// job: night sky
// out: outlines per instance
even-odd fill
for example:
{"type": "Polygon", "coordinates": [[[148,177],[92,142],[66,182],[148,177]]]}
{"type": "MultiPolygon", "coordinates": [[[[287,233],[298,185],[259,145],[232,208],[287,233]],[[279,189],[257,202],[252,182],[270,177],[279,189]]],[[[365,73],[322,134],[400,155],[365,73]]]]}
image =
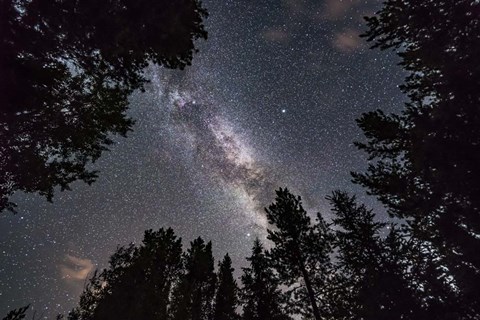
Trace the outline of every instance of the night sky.
{"type": "Polygon", "coordinates": [[[366,157],[353,146],[353,141],[363,138],[354,120],[363,112],[380,108],[388,112],[401,110],[404,99],[397,86],[404,78],[394,54],[371,49],[358,35],[365,29],[362,17],[379,9],[380,1],[340,0],[309,1],[295,0],[230,0],[226,1],[203,1],[210,14],[207,23],[209,40],[197,43],[200,51],[194,58],[192,66],[181,72],[152,67],[146,71],[151,80],[145,93],[137,93],[130,97],[130,114],[137,122],[127,139],[118,138],[110,151],[92,166],[100,171],[99,180],[91,186],[79,183],[73,185],[73,191],[56,194],[53,205],[38,196],[17,194],[13,200],[19,203],[18,214],[2,213],[0,217],[0,317],[10,310],[30,303],[38,312],[50,317],[68,311],[75,305],[88,275],[97,268],[103,268],[117,246],[141,241],[144,230],[171,226],[183,239],[185,244],[199,236],[212,241],[217,260],[228,251],[238,269],[244,264],[255,237],[265,238],[266,223],[262,208],[273,202],[275,188],[286,186],[303,197],[306,208],[313,213],[320,211],[328,218],[329,209],[324,197],[336,189],[343,189],[356,194],[369,205],[382,212],[380,205],[365,196],[364,190],[350,182],[350,171],[363,169],[367,164],[366,157]]]}

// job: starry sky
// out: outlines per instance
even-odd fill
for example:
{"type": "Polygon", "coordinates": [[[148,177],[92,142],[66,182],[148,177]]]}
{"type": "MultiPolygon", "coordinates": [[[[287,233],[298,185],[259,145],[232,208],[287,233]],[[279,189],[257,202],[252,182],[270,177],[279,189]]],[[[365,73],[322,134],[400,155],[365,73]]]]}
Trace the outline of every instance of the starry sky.
{"type": "Polygon", "coordinates": [[[379,10],[380,0],[234,0],[210,1],[203,1],[210,14],[207,20],[208,40],[198,43],[199,53],[194,57],[193,65],[184,71],[167,70],[153,66],[145,70],[151,81],[145,93],[135,93],[130,98],[130,115],[137,121],[128,138],[117,138],[110,151],[92,166],[100,171],[99,180],[91,186],[74,184],[71,192],[57,193],[52,204],[35,195],[16,194],[14,199],[19,205],[19,214],[2,213],[0,217],[0,316],[10,310],[30,303],[38,313],[48,317],[69,311],[76,303],[88,276],[97,268],[103,268],[118,245],[141,241],[144,230],[171,226],[186,243],[199,236],[212,241],[217,259],[229,252],[238,270],[244,263],[244,258],[249,255],[254,237],[265,238],[266,221],[262,209],[273,201],[275,188],[286,186],[303,197],[305,206],[312,214],[320,210],[328,219],[329,209],[324,197],[336,189],[343,189],[355,194],[382,215],[383,209],[359,187],[352,184],[349,172],[363,169],[367,164],[366,157],[353,146],[353,141],[363,140],[355,121],[363,112],[380,108],[390,113],[402,109],[404,98],[398,88],[404,77],[394,54],[371,49],[358,35],[365,29],[362,17],[379,10]]]}

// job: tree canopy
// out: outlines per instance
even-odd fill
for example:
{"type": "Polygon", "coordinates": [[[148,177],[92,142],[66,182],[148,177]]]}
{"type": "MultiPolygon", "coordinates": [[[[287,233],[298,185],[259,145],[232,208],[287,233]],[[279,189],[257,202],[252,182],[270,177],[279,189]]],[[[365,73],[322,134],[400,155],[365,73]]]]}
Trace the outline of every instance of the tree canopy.
{"type": "Polygon", "coordinates": [[[185,263],[185,268],[183,273],[179,279],[179,284],[173,294],[172,303],[172,314],[174,320],[207,320],[211,318],[213,314],[213,302],[216,286],[216,275],[214,269],[214,261],[211,242],[207,243],[200,237],[191,242],[191,246],[188,250],[184,257],[185,263]]]}
{"type": "Polygon", "coordinates": [[[243,287],[241,293],[241,297],[243,308],[242,320],[287,320],[291,319],[288,315],[286,304],[288,300],[287,296],[280,288],[281,283],[279,277],[276,273],[271,262],[267,256],[263,245],[258,238],[254,242],[251,256],[246,259],[250,263],[248,267],[243,268],[243,273],[241,280],[243,287]]]}
{"type": "Polygon", "coordinates": [[[128,107],[127,97],[135,90],[142,89],[146,80],[142,70],[151,63],[170,68],[182,69],[190,63],[196,50],[194,40],[208,37],[202,21],[208,14],[198,0],[153,1],[149,0],[79,0],[0,0],[0,117],[0,211],[4,209],[14,210],[15,206],[9,199],[15,191],[38,193],[52,201],[55,187],[65,191],[73,181],[80,180],[90,184],[96,180],[97,172],[86,167],[93,162],[111,145],[113,135],[125,136],[132,128],[133,122],[126,114],[128,107]]]}
{"type": "Polygon", "coordinates": [[[331,240],[328,228],[322,217],[318,215],[317,224],[312,225],[311,220],[306,211],[302,206],[301,197],[293,195],[286,189],[279,188],[275,201],[266,210],[268,221],[274,228],[268,230],[268,238],[275,246],[269,251],[269,255],[284,285],[289,286],[299,285],[296,295],[299,299],[300,312],[313,314],[316,320],[321,320],[324,316],[325,306],[318,306],[319,302],[316,297],[323,294],[324,285],[330,268],[331,240]]]}
{"type": "Polygon", "coordinates": [[[477,252],[480,247],[480,138],[480,67],[477,60],[480,53],[480,2],[471,0],[427,1],[388,0],[376,15],[367,19],[369,29],[364,36],[380,49],[391,49],[398,53],[403,67],[409,74],[401,88],[410,98],[401,114],[386,115],[380,110],[364,114],[358,122],[366,137],[366,142],[357,143],[358,147],[367,152],[371,163],[365,173],[353,173],[354,181],[366,187],[369,193],[377,196],[386,206],[392,216],[404,219],[409,223],[409,234],[434,250],[437,258],[442,260],[442,265],[454,274],[455,283],[460,289],[460,296],[467,318],[480,312],[480,257],[477,252]]]}
{"type": "Polygon", "coordinates": [[[132,244],[118,249],[110,258],[110,266],[99,273],[95,273],[89,282],[80,299],[79,306],[69,314],[69,319],[73,320],[120,319],[166,319],[172,311],[171,296],[174,289],[178,284],[179,278],[183,270],[182,246],[181,239],[176,236],[172,229],[161,229],[157,231],[147,230],[141,245],[137,247],[132,244]]]}
{"type": "Polygon", "coordinates": [[[215,297],[213,320],[240,320],[238,313],[237,315],[238,299],[238,287],[233,274],[234,270],[232,266],[232,261],[228,254],[226,254],[223,260],[219,264],[218,279],[217,283],[218,283],[217,291],[215,297]]]}
{"type": "MultiPolygon", "coordinates": [[[[294,318],[344,320],[411,320],[430,319],[437,320],[476,319],[477,314],[465,308],[467,301],[461,301],[462,296],[449,279],[454,273],[442,268],[442,260],[426,251],[422,243],[395,225],[378,221],[373,212],[345,192],[336,191],[326,198],[331,204],[331,222],[327,223],[319,212],[315,221],[311,221],[310,215],[302,206],[301,198],[284,189],[278,189],[275,202],[266,209],[270,223],[267,231],[270,242],[264,246],[257,238],[253,245],[251,256],[247,258],[248,266],[244,267],[239,288],[235,279],[231,257],[226,253],[215,271],[212,244],[199,237],[190,243],[190,247],[183,252],[181,239],[177,237],[172,229],[146,230],[142,244],[119,247],[111,257],[108,268],[93,274],[80,298],[79,305],[68,314],[68,320],[128,320],[141,319],[164,320],[290,320],[294,318]]],[[[6,319],[23,319],[27,307],[10,311],[6,319]]]]}

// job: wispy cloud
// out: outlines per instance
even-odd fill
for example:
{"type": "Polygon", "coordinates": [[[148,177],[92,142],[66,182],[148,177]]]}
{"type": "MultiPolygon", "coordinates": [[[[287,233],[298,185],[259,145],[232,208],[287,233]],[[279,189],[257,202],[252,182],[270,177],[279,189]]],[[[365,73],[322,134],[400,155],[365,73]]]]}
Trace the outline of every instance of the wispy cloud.
{"type": "Polygon", "coordinates": [[[88,259],[79,258],[72,255],[66,254],[64,261],[59,267],[62,278],[63,279],[68,282],[83,282],[89,275],[93,271],[94,267],[92,260],[88,259]]]}
{"type": "Polygon", "coordinates": [[[359,49],[363,46],[363,42],[359,35],[359,31],[354,29],[347,29],[340,32],[334,33],[334,38],[332,44],[334,48],[341,52],[346,53],[351,53],[359,49]]]}
{"type": "Polygon", "coordinates": [[[264,39],[271,42],[286,43],[290,40],[290,35],[284,30],[277,28],[270,28],[266,30],[262,34],[264,39]]]}
{"type": "Polygon", "coordinates": [[[337,20],[345,18],[345,17],[349,10],[359,5],[360,1],[358,0],[326,0],[324,3],[323,13],[323,17],[329,20],[337,20]]]}

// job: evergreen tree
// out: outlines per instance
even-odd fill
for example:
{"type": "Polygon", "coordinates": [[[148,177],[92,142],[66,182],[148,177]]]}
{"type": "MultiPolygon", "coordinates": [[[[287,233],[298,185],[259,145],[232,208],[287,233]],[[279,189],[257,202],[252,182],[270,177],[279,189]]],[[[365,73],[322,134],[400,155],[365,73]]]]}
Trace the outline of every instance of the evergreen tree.
{"type": "Polygon", "coordinates": [[[205,244],[204,240],[200,237],[190,243],[192,244],[185,257],[185,272],[181,278],[180,283],[174,295],[173,304],[173,320],[210,320],[213,314],[212,308],[216,282],[216,276],[214,270],[214,261],[212,253],[212,246],[211,242],[205,244]]]}
{"type": "Polygon", "coordinates": [[[18,320],[25,319],[26,315],[26,311],[28,310],[29,306],[29,305],[16,309],[12,310],[1,320],[18,320]]]}
{"type": "Polygon", "coordinates": [[[243,274],[241,278],[243,286],[241,293],[243,305],[243,320],[289,320],[290,318],[287,314],[285,306],[286,299],[285,295],[280,289],[280,280],[274,271],[269,260],[265,254],[263,246],[259,239],[257,238],[252,249],[252,255],[247,259],[250,263],[249,267],[243,268],[243,274]]]}
{"type": "Polygon", "coordinates": [[[480,54],[480,2],[471,0],[425,1],[388,0],[376,15],[367,19],[369,28],[365,36],[378,48],[395,50],[401,58],[401,65],[410,73],[401,89],[410,97],[405,110],[399,115],[386,115],[380,111],[366,113],[357,121],[367,137],[367,142],[356,144],[367,152],[372,163],[366,173],[354,173],[354,181],[367,187],[369,193],[377,196],[387,207],[390,214],[407,220],[412,237],[435,250],[434,256],[441,260],[444,269],[453,275],[455,287],[459,289],[457,310],[462,310],[466,319],[476,318],[480,312],[480,257],[478,253],[480,242],[480,164],[480,66],[477,61],[480,54]]]}
{"type": "Polygon", "coordinates": [[[441,266],[437,250],[432,250],[431,245],[426,246],[425,242],[410,237],[408,241],[410,265],[410,271],[413,287],[418,288],[420,301],[424,313],[428,319],[437,320],[451,320],[462,319],[463,311],[457,307],[462,304],[457,300],[459,299],[456,288],[451,276],[447,270],[441,266]]]}
{"type": "Polygon", "coordinates": [[[336,191],[330,196],[326,198],[332,206],[333,218],[332,218],[335,228],[335,249],[337,250],[335,267],[337,272],[336,283],[338,290],[338,294],[336,307],[334,311],[335,316],[341,319],[356,319],[361,314],[361,309],[365,307],[363,304],[368,296],[368,292],[361,287],[370,285],[367,274],[374,274],[379,268],[379,262],[381,253],[380,238],[378,233],[384,225],[374,221],[374,214],[362,205],[358,207],[353,196],[351,199],[346,193],[336,191]],[[361,298],[360,293],[367,294],[361,298]]]}
{"type": "Polygon", "coordinates": [[[190,64],[195,51],[194,39],[207,37],[202,20],[208,15],[198,0],[117,0],[79,1],[59,0],[55,1],[35,0],[0,0],[0,211],[6,208],[14,211],[15,204],[8,199],[17,190],[41,194],[51,201],[55,187],[65,190],[77,179],[91,184],[96,178],[96,172],[87,168],[88,163],[93,162],[112,144],[111,135],[124,135],[132,129],[133,121],[126,114],[128,107],[127,97],[135,90],[142,89],[146,80],[142,71],[150,63],[181,69],[190,64]]]}
{"type": "Polygon", "coordinates": [[[171,228],[157,231],[147,230],[141,246],[137,247],[133,245],[119,248],[110,259],[110,267],[94,275],[81,296],[79,306],[69,314],[69,319],[94,320],[123,319],[127,320],[140,319],[168,319],[172,289],[178,280],[182,267],[182,250],[181,239],[176,237],[171,228]]]}
{"type": "Polygon", "coordinates": [[[329,307],[322,297],[326,296],[324,292],[330,271],[330,256],[331,250],[329,228],[319,214],[317,224],[313,226],[307,213],[302,206],[301,197],[294,196],[286,189],[279,188],[276,192],[275,203],[271,204],[266,210],[268,221],[275,229],[268,229],[268,239],[272,241],[275,246],[270,250],[269,255],[278,273],[283,284],[287,286],[298,286],[295,296],[303,308],[299,311],[305,314],[313,314],[316,320],[320,320],[327,311],[329,307]],[[323,303],[319,308],[319,302],[323,303]]]}
{"type": "Polygon", "coordinates": [[[232,261],[228,254],[226,254],[223,260],[219,263],[218,282],[215,300],[213,320],[235,320],[239,319],[236,309],[238,305],[238,286],[233,276],[234,268],[232,268],[232,261]]]}
{"type": "Polygon", "coordinates": [[[383,319],[423,319],[417,292],[412,287],[413,283],[408,276],[410,267],[409,254],[406,244],[397,229],[392,226],[388,235],[384,240],[380,236],[380,232],[385,228],[385,224],[374,221],[374,214],[363,205],[358,205],[354,196],[350,197],[344,192],[335,191],[328,199],[331,203],[334,215],[333,222],[336,227],[335,234],[335,242],[338,253],[336,257],[336,267],[342,278],[341,284],[343,305],[339,308],[340,313],[336,315],[343,319],[362,319],[366,320],[383,319]]]}

